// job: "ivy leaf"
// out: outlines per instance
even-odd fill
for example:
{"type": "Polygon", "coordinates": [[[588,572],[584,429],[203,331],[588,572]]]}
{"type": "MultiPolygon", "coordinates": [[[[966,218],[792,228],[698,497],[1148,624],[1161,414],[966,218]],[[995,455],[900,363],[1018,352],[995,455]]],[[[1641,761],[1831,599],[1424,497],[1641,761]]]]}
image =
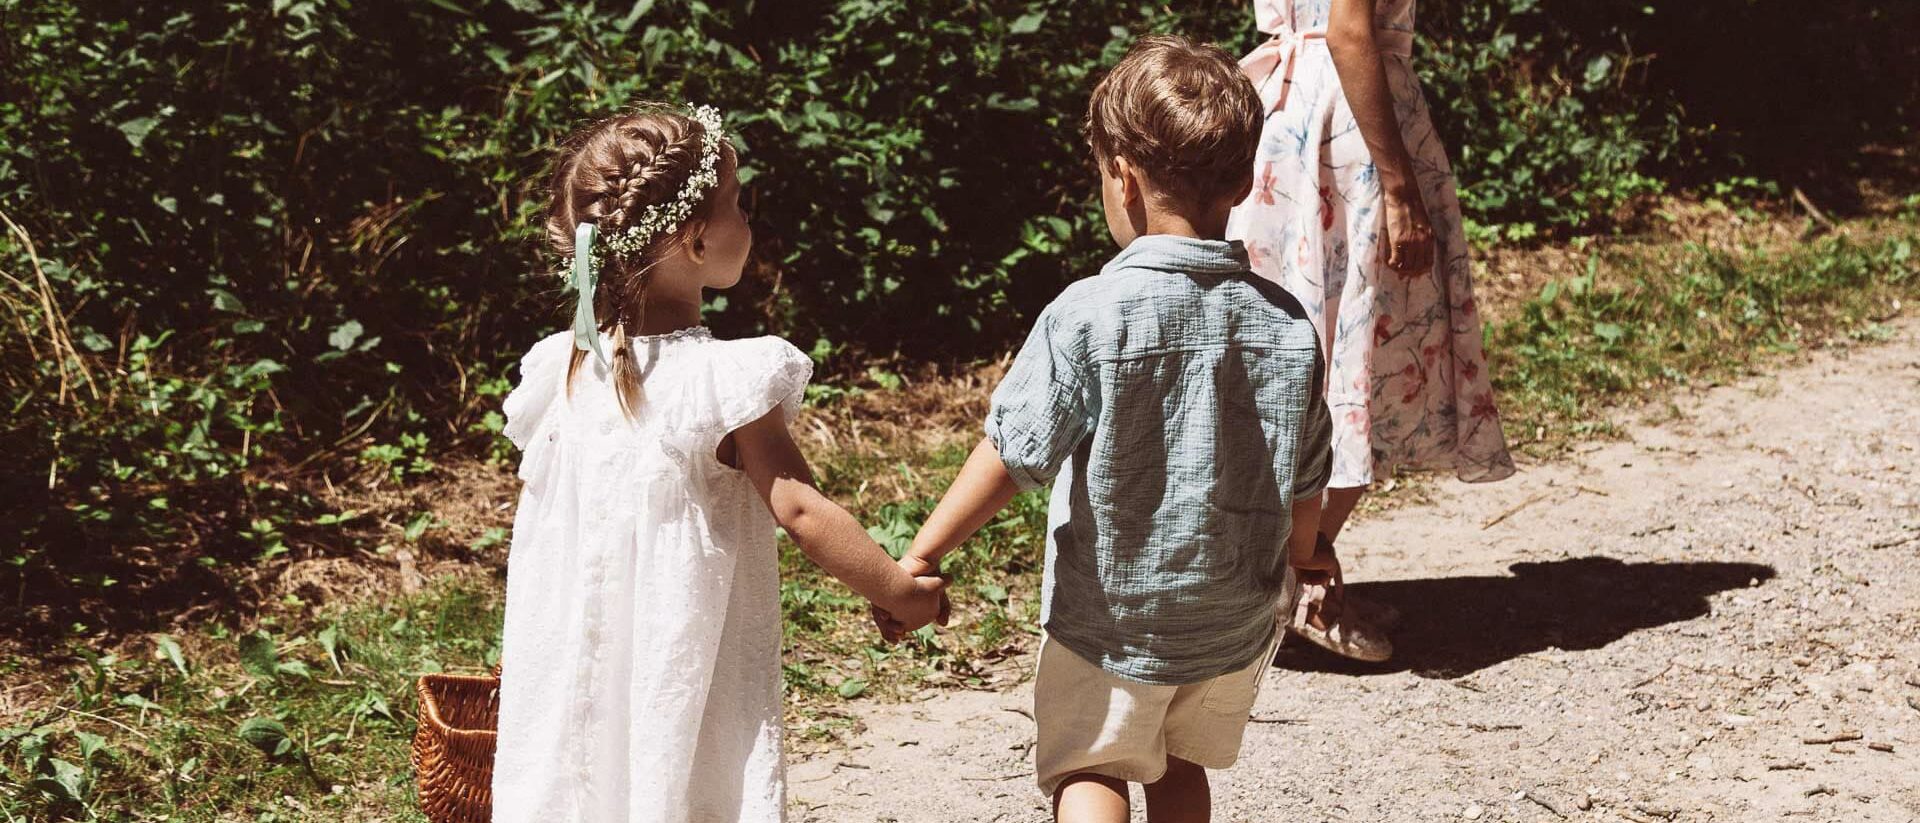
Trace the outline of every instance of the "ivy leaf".
{"type": "Polygon", "coordinates": [[[335,349],[342,351],[350,349],[363,333],[363,327],[358,321],[348,320],[333,329],[327,340],[335,349]]]}
{"type": "Polygon", "coordinates": [[[855,698],[866,691],[868,684],[864,679],[850,678],[838,685],[837,692],[842,698],[849,699],[855,698]]]}
{"type": "Polygon", "coordinates": [[[273,638],[262,630],[240,637],[239,652],[243,669],[257,677],[270,680],[275,678],[278,672],[277,655],[273,638]]]}
{"type": "Polygon", "coordinates": [[[95,755],[106,747],[106,737],[81,730],[75,730],[74,734],[80,745],[83,763],[91,761],[95,755]]]}
{"type": "Polygon", "coordinates": [[[317,641],[328,656],[337,674],[341,673],[341,669],[338,652],[342,645],[338,626],[330,626],[318,633],[317,641]]]}
{"type": "Polygon", "coordinates": [[[212,299],[213,308],[218,311],[236,312],[237,313],[245,311],[244,305],[238,297],[229,290],[218,288],[211,288],[206,291],[212,299]]]}
{"type": "Polygon", "coordinates": [[[1591,59],[1588,63],[1585,70],[1585,77],[1586,85],[1590,88],[1597,87],[1605,81],[1611,72],[1613,64],[1612,58],[1608,55],[1602,54],[1591,59]]]}
{"type": "Polygon", "coordinates": [[[992,584],[980,584],[975,587],[977,591],[984,599],[996,604],[1004,604],[1008,598],[1008,592],[1004,587],[992,584]]]}
{"type": "Polygon", "coordinates": [[[38,777],[31,782],[33,786],[60,801],[83,804],[89,790],[89,782],[84,769],[60,758],[51,758],[48,762],[51,768],[52,774],[38,777]]]}
{"type": "Polygon", "coordinates": [[[175,639],[168,635],[158,635],[155,641],[161,655],[173,665],[183,677],[190,673],[179,645],[175,639]]]}
{"type": "Polygon", "coordinates": [[[238,736],[270,758],[280,758],[292,753],[297,746],[288,736],[285,726],[274,718],[256,717],[243,722],[238,730],[238,736]]]}
{"type": "Polygon", "coordinates": [[[117,127],[135,150],[140,149],[146,139],[158,122],[157,118],[149,117],[143,117],[121,122],[117,127]]]}
{"type": "Polygon", "coordinates": [[[1035,11],[1019,17],[1009,28],[1010,33],[1016,35],[1025,35],[1037,32],[1046,18],[1046,11],[1035,11]]]}
{"type": "Polygon", "coordinates": [[[164,707],[140,694],[136,693],[128,693],[121,696],[117,702],[121,705],[137,709],[143,712],[150,711],[165,713],[164,707]]]}

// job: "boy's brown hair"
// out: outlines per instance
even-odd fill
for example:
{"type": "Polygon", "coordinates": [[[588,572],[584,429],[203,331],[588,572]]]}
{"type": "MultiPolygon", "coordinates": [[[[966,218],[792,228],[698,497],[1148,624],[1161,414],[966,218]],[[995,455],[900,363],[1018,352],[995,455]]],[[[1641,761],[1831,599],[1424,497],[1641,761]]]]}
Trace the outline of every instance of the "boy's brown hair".
{"type": "Polygon", "coordinates": [[[1263,118],[1259,95],[1227,53],[1215,46],[1198,44],[1176,35],[1156,35],[1140,39],[1094,89],[1084,130],[1097,160],[1104,168],[1116,158],[1125,158],[1142,172],[1160,192],[1191,204],[1208,204],[1236,194],[1250,181],[1263,118]]]}

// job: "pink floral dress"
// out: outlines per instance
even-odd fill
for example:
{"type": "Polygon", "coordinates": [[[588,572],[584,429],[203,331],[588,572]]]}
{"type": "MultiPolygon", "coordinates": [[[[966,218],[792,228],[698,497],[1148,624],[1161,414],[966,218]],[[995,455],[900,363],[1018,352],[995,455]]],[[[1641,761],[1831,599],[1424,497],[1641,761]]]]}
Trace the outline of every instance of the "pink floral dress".
{"type": "Polygon", "coordinates": [[[1487,372],[1480,323],[1472,293],[1470,263],[1452,171],[1411,67],[1415,0],[1377,0],[1375,22],[1397,114],[1438,244],[1431,272],[1407,276],[1386,267],[1383,195],[1376,170],[1347,102],[1323,38],[1331,0],[1254,0],[1260,30],[1275,36],[1242,61],[1269,110],[1256,160],[1254,191],[1232,214],[1227,236],[1245,242],[1254,271],[1285,286],[1306,307],[1328,350],[1328,404],[1334,420],[1332,488],[1361,487],[1390,474],[1395,466],[1452,471],[1466,481],[1493,481],[1513,474],[1487,372]]]}

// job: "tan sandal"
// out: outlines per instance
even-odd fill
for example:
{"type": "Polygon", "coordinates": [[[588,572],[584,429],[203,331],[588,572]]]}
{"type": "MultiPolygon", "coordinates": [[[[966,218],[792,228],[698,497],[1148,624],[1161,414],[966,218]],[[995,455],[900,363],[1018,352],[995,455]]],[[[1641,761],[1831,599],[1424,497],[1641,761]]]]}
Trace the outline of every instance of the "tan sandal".
{"type": "Polygon", "coordinates": [[[1345,600],[1343,575],[1336,570],[1331,586],[1303,583],[1288,631],[1333,653],[1354,660],[1377,663],[1389,660],[1393,653],[1392,645],[1383,632],[1350,609],[1343,608],[1345,600]]]}
{"type": "MultiPolygon", "coordinates": [[[[1387,603],[1365,598],[1343,591],[1343,608],[1365,622],[1370,624],[1383,632],[1390,632],[1401,622],[1402,612],[1396,607],[1387,603]]],[[[1337,556],[1333,543],[1325,534],[1319,534],[1318,540],[1329,554],[1337,556]]]]}

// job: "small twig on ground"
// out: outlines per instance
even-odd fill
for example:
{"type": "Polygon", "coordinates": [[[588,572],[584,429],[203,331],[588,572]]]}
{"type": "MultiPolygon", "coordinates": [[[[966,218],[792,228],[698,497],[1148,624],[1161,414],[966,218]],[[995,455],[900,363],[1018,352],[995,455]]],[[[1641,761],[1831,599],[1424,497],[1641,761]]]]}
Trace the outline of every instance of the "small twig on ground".
{"type": "Polygon", "coordinates": [[[1808,745],[1824,745],[1836,743],[1858,741],[1863,739],[1863,734],[1856,731],[1844,731],[1827,736],[1804,738],[1801,743],[1808,745]]]}
{"type": "Polygon", "coordinates": [[[1521,724],[1504,723],[1494,724],[1486,724],[1475,722],[1471,722],[1464,725],[1470,730],[1477,732],[1487,732],[1517,730],[1524,728],[1521,724]]]}
{"type": "Polygon", "coordinates": [[[1642,803],[1635,803],[1634,808],[1641,813],[1655,817],[1671,820],[1678,818],[1684,811],[1678,808],[1658,806],[1642,803]]]}
{"type": "Polygon", "coordinates": [[[1667,666],[1658,672],[1639,681],[1628,687],[1625,691],[1633,691],[1643,687],[1660,678],[1667,674],[1674,668],[1676,664],[1670,661],[1667,666]]]}
{"type": "Polygon", "coordinates": [[[1565,818],[1569,815],[1561,809],[1555,804],[1540,796],[1535,792],[1526,792],[1524,796],[1528,800],[1538,805],[1560,818],[1565,818]]]}
{"type": "Polygon", "coordinates": [[[1920,540],[1920,534],[1898,537],[1879,541],[1869,544],[1869,548],[1874,549],[1880,549],[1896,547],[1916,540],[1920,540]]]}
{"type": "MultiPolygon", "coordinates": [[[[1792,193],[1792,199],[1797,204],[1807,213],[1809,217],[1822,227],[1824,231],[1834,231],[1837,227],[1835,223],[1816,206],[1812,202],[1802,189],[1796,186],[1792,193]]],[[[1809,232],[1810,236],[1815,232],[1809,232]]]]}
{"type": "Polygon", "coordinates": [[[1249,722],[1260,724],[1297,725],[1303,725],[1307,722],[1304,719],[1276,717],[1265,717],[1253,716],[1249,718],[1249,722]]]}
{"type": "Polygon", "coordinates": [[[1549,491],[1537,494],[1482,524],[1481,529],[1486,530],[1500,523],[1524,509],[1550,496],[1553,492],[1549,491]]]}
{"type": "Polygon", "coordinates": [[[962,777],[961,779],[965,781],[978,782],[998,782],[1032,776],[1033,772],[1022,772],[1011,774],[998,776],[978,777],[962,777]]]}
{"type": "Polygon", "coordinates": [[[1770,771],[1780,771],[1803,770],[1810,769],[1805,761],[1797,760],[1792,761],[1787,761],[1771,763],[1767,764],[1766,768],[1770,771]]]}
{"type": "Polygon", "coordinates": [[[141,731],[116,720],[88,712],[64,706],[55,706],[59,710],[110,724],[139,736],[144,739],[151,739],[148,735],[141,731]]]}
{"type": "Polygon", "coordinates": [[[1575,485],[1576,491],[1604,497],[1611,497],[1610,493],[1605,491],[1582,485],[1575,485]]]}
{"type": "Polygon", "coordinates": [[[1883,742],[1873,742],[1866,745],[1871,750],[1886,753],[1892,753],[1896,750],[1892,744],[1883,742]]]}
{"type": "Polygon", "coordinates": [[[1640,537],[1645,537],[1677,529],[1677,523],[1669,523],[1658,526],[1651,527],[1633,532],[1631,536],[1640,537]]]}
{"type": "Polygon", "coordinates": [[[1833,795],[1837,792],[1832,788],[1823,784],[1820,784],[1804,791],[1802,796],[1811,797],[1818,795],[1833,795]]]}
{"type": "Polygon", "coordinates": [[[1014,707],[1005,707],[1003,711],[1014,713],[1021,715],[1030,721],[1035,719],[1032,713],[1024,708],[1014,707]]]}

